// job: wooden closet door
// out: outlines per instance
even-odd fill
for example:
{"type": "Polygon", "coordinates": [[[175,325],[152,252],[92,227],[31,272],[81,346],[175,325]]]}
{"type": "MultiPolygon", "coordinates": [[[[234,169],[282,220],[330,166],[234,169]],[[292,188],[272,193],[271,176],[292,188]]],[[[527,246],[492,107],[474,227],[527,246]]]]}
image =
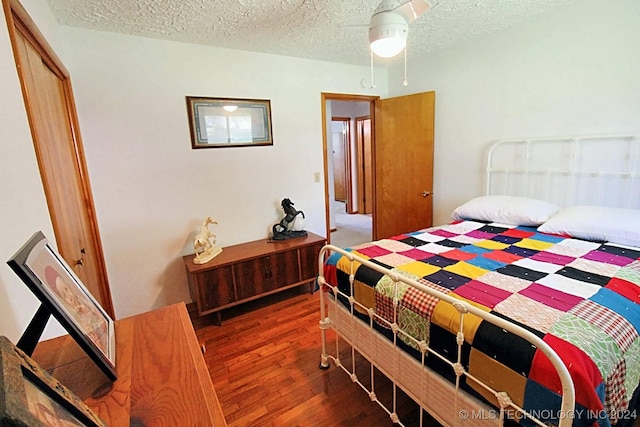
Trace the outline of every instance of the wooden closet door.
{"type": "Polygon", "coordinates": [[[113,307],[106,272],[101,245],[79,131],[70,83],[67,73],[19,4],[11,1],[11,18],[10,32],[37,159],[54,230],[58,251],[96,299],[109,314],[114,317],[113,307]]]}

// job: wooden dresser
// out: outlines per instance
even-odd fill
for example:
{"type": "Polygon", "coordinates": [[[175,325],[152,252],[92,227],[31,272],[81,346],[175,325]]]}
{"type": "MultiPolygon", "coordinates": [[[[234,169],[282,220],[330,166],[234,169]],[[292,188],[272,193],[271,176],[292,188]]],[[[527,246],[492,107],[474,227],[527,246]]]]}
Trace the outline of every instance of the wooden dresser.
{"type": "Polygon", "coordinates": [[[188,255],[183,257],[187,272],[192,299],[196,302],[198,315],[202,316],[211,313],[217,313],[217,323],[221,322],[221,310],[264,296],[305,284],[312,286],[318,272],[317,260],[320,250],[326,242],[325,238],[309,232],[307,237],[270,243],[266,239],[225,247],[220,254],[205,264],[193,264],[194,255],[188,255]]]}
{"type": "Polygon", "coordinates": [[[90,408],[110,426],[227,426],[196,336],[184,303],[180,303],[146,313],[115,321],[117,381],[112,382],[97,368],[69,335],[56,338],[39,343],[32,358],[86,402],[90,408]]]}

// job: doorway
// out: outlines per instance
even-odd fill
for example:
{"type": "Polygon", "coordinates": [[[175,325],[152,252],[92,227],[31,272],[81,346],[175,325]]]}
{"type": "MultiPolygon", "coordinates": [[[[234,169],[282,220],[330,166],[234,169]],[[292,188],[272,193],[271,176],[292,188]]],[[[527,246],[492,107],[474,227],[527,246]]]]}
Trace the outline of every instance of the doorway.
{"type": "Polygon", "coordinates": [[[342,247],[349,247],[372,240],[372,225],[373,217],[372,202],[373,192],[372,188],[373,178],[371,155],[372,122],[371,118],[372,102],[378,97],[371,97],[340,95],[326,95],[324,120],[326,125],[325,134],[325,169],[327,173],[327,197],[328,239],[332,244],[342,247]]]}
{"type": "MultiPolygon", "coordinates": [[[[331,230],[336,228],[335,198],[333,184],[333,160],[331,142],[331,114],[344,103],[351,106],[363,102],[364,113],[357,116],[365,119],[368,112],[369,124],[372,192],[371,237],[359,243],[393,237],[432,226],[432,213],[435,104],[435,92],[431,91],[384,99],[375,96],[366,96],[322,93],[322,118],[325,129],[323,133],[323,144],[325,175],[325,195],[326,229],[329,242],[335,243],[331,230]]],[[[353,168],[353,177],[357,176],[358,169],[353,168]]],[[[352,186],[351,190],[358,194],[358,188],[352,186]]],[[[360,189],[360,193],[366,194],[366,190],[360,189]]]]}

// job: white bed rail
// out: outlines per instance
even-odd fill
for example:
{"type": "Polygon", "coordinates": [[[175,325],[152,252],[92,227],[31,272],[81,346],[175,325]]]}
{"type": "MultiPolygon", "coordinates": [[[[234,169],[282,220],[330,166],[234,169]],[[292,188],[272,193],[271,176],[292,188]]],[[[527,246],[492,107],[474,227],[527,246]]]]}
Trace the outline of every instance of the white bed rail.
{"type": "MultiPolygon", "coordinates": [[[[562,385],[562,399],[560,411],[556,412],[560,427],[568,427],[572,425],[575,401],[575,390],[569,372],[559,357],[552,348],[537,336],[526,330],[501,318],[479,309],[465,302],[433,289],[407,277],[396,274],[387,269],[335,246],[327,245],[322,248],[318,259],[321,319],[319,323],[321,332],[322,350],[320,368],[327,369],[330,365],[330,360],[347,372],[362,388],[368,391],[370,398],[386,410],[393,422],[402,425],[395,411],[395,392],[392,408],[388,408],[376,398],[375,389],[370,390],[358,380],[354,370],[350,371],[341,365],[336,342],[336,356],[328,354],[326,330],[334,327],[331,320],[327,314],[325,294],[327,285],[334,295],[333,303],[342,304],[336,299],[340,294],[350,302],[352,315],[356,306],[367,312],[373,326],[373,320],[388,324],[394,335],[394,348],[399,333],[410,336],[399,329],[396,321],[397,315],[398,299],[394,297],[394,322],[390,323],[375,313],[373,309],[367,308],[355,300],[353,287],[356,262],[388,276],[393,282],[397,292],[398,283],[403,283],[452,304],[461,315],[456,339],[458,350],[456,362],[452,363],[444,356],[433,351],[426,342],[414,340],[422,355],[422,368],[429,369],[424,366],[426,353],[432,354],[450,365],[456,376],[456,406],[459,389],[460,377],[464,375],[472,379],[495,396],[500,405],[500,419],[502,420],[507,411],[526,415],[538,425],[545,426],[540,420],[515,404],[505,392],[493,389],[466,371],[460,362],[462,354],[464,317],[468,314],[475,315],[528,341],[546,355],[556,370],[562,385]],[[341,292],[336,284],[327,283],[324,276],[324,261],[332,252],[342,254],[350,261],[351,273],[349,278],[351,296],[341,292]]],[[[395,386],[402,387],[390,373],[382,370],[395,386]]],[[[458,424],[460,420],[449,420],[449,424],[458,424]]],[[[372,357],[363,354],[373,365],[372,357]]],[[[371,333],[375,332],[371,326],[371,333]]],[[[361,347],[357,351],[362,353],[361,347]]]]}
{"type": "Polygon", "coordinates": [[[609,135],[570,136],[547,138],[526,138],[499,140],[492,143],[488,152],[486,172],[486,195],[508,195],[532,197],[555,203],[561,206],[578,205],[593,205],[640,209],[640,134],[613,134],[609,135]]]}

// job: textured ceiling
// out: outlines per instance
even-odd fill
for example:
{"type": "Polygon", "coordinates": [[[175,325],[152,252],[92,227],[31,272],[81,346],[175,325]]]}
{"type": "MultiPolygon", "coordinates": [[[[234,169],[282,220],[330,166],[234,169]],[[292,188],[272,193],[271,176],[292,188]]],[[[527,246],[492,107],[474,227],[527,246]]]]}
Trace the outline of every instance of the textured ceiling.
{"type": "MultiPolygon", "coordinates": [[[[368,31],[367,27],[370,17],[380,0],[48,0],[53,13],[61,24],[105,31],[198,44],[360,65],[369,65],[368,31]]],[[[429,53],[512,26],[563,5],[577,3],[577,0],[439,0],[435,7],[410,24],[408,38],[408,57],[414,59],[429,53]]]]}

